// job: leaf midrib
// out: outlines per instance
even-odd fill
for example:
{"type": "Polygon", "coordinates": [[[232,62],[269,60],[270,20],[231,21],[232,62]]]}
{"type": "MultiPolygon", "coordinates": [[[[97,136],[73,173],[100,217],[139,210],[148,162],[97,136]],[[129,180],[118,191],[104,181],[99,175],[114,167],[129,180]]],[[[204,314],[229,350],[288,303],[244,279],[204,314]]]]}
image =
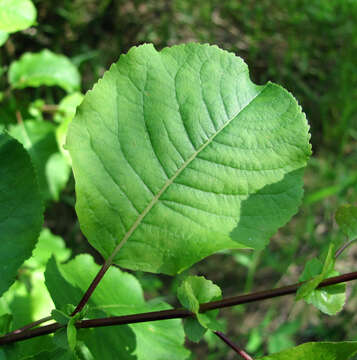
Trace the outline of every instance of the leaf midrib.
{"type": "Polygon", "coordinates": [[[223,125],[204,143],[189,157],[175,173],[172,177],[168,179],[164,185],[156,195],[155,195],[130,228],[125,234],[121,241],[115,248],[110,256],[106,261],[107,264],[111,264],[114,258],[118,252],[124,245],[141,223],[143,219],[149,212],[152,208],[159,200],[161,196],[166,190],[175,180],[187,167],[209,144],[211,144],[215,137],[221,133],[241,112],[245,109],[266,89],[267,85],[264,85],[260,91],[244,106],[235,114],[223,125]]]}

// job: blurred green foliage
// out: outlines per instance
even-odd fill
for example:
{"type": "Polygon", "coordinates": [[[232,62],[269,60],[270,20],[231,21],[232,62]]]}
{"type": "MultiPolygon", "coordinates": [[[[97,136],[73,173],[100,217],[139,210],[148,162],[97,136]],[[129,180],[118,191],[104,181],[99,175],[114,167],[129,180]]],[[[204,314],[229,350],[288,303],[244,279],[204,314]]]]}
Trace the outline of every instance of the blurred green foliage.
{"type": "Polygon", "coordinates": [[[260,84],[269,80],[279,83],[298,97],[312,127],[314,149],[324,146],[342,154],[351,138],[356,138],[357,126],[357,74],[355,67],[357,56],[357,2],[353,0],[265,0],[258,1],[216,0],[203,1],[197,0],[67,0],[59,3],[52,0],[34,1],[38,13],[37,26],[21,33],[14,34],[5,48],[1,61],[6,65],[27,51],[38,51],[46,47],[55,52],[67,54],[80,69],[83,77],[84,89],[88,89],[109,65],[132,46],[151,41],[159,48],[169,45],[190,41],[208,42],[234,52],[245,59],[249,66],[253,79],[260,84]]]}

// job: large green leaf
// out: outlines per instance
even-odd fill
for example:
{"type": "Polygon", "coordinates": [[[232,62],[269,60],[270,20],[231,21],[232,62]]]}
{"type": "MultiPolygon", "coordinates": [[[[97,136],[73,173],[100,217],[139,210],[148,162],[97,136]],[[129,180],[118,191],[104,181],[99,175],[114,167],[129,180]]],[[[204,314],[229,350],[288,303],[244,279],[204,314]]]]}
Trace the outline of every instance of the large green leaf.
{"type": "Polygon", "coordinates": [[[2,31],[10,33],[25,29],[31,26],[35,22],[36,18],[36,8],[30,0],[0,0],[0,31],[2,31]]]}
{"type": "Polygon", "coordinates": [[[61,87],[68,92],[72,92],[79,89],[80,85],[80,75],[77,69],[68,58],[63,55],[56,54],[46,49],[38,53],[25,53],[19,60],[12,63],[9,70],[9,81],[12,87],[21,89],[28,87],[38,87],[43,85],[52,86],[56,85],[61,87]]]}
{"type": "Polygon", "coordinates": [[[151,44],[134,48],[118,60],[91,91],[87,93],[69,129],[67,144],[71,155],[76,183],[77,202],[76,207],[82,230],[94,247],[107,259],[127,268],[171,274],[177,273],[218,250],[243,247],[262,248],[278,228],[286,223],[297,210],[302,194],[302,173],[310,153],[308,126],[304,115],[293,96],[279,86],[269,83],[264,86],[257,86],[250,81],[246,64],[238,57],[214,46],[194,44],[187,44],[165,49],[158,53],[151,44]]]}
{"type": "Polygon", "coordinates": [[[0,157],[1,161],[0,172],[0,272],[0,296],[12,284],[15,279],[18,269],[25,260],[30,257],[37,240],[43,221],[43,206],[35,172],[31,163],[30,157],[22,145],[8,135],[4,134],[0,134],[0,157]]]}
{"type": "Polygon", "coordinates": [[[326,360],[347,360],[351,358],[357,351],[357,342],[352,341],[350,342],[316,342],[306,343],[296,347],[271,355],[257,359],[266,360],[326,360]]]}
{"type": "Polygon", "coordinates": [[[135,351],[136,343],[135,335],[131,329],[127,326],[118,326],[114,327],[108,327],[89,329],[81,332],[80,338],[83,340],[89,349],[93,357],[93,359],[110,360],[118,358],[125,360],[135,360],[138,358],[132,353],[135,351]],[[119,347],[120,351],[117,351],[119,347]]]}
{"type": "MultiPolygon", "coordinates": [[[[121,271],[113,267],[108,270],[89,300],[89,304],[93,307],[104,312],[109,315],[117,316],[136,313],[161,310],[171,308],[166,304],[161,302],[157,303],[149,303],[145,302],[140,284],[133,275],[121,271]]],[[[144,359],[160,360],[165,359],[182,360],[188,357],[188,351],[183,347],[184,339],[184,334],[181,321],[177,319],[129,325],[136,335],[136,348],[134,353],[139,360],[144,359]]],[[[100,267],[94,263],[93,258],[88,255],[79,255],[68,263],[58,266],[53,259],[49,262],[46,272],[46,285],[58,309],[69,303],[77,303],[80,294],[77,290],[85,291],[98,271],[100,267]]],[[[98,344],[87,345],[92,350],[104,345],[105,340],[101,339],[98,344]]],[[[92,341],[103,332],[93,330],[91,337],[92,341]]],[[[123,340],[118,337],[117,350],[120,351],[123,340]]],[[[107,346],[113,341],[109,337],[107,346]]],[[[131,347],[129,339],[127,346],[131,347]]]]}

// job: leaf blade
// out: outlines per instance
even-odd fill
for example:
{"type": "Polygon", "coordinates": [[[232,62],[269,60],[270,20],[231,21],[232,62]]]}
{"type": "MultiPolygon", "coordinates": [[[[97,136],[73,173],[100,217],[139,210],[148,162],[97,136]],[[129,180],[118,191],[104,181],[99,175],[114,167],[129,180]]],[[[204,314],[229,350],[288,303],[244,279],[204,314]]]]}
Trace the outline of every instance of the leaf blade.
{"type": "MultiPolygon", "coordinates": [[[[76,182],[77,200],[76,209],[83,231],[91,243],[108,260],[129,268],[171,274],[179,272],[206,256],[225,248],[263,247],[268,237],[295,213],[302,196],[301,185],[302,170],[310,153],[306,120],[293,97],[276,85],[255,86],[249,79],[246,66],[240,58],[214,47],[190,44],[166,49],[159,53],[151,46],[146,45],[132,50],[115,64],[86,96],[69,128],[67,146],[71,154],[76,182]],[[260,211],[264,210],[263,200],[269,197],[269,203],[274,205],[278,214],[276,221],[264,221],[264,225],[253,231],[241,213],[242,204],[246,202],[260,211]],[[256,131],[257,110],[268,107],[272,118],[267,129],[256,131]],[[257,192],[280,181],[284,183],[283,193],[281,197],[257,192]],[[274,203],[283,197],[285,209],[279,209],[274,203]],[[281,138],[287,138],[270,149],[268,145],[281,138]],[[244,232],[234,228],[239,220],[244,232]],[[264,164],[258,159],[263,153],[267,160],[264,164]],[[260,135],[267,131],[270,137],[266,139],[260,135]],[[224,154],[223,163],[217,156],[224,154]],[[250,201],[250,196],[256,193],[256,198],[250,201]],[[237,94],[237,82],[241,91],[237,94]],[[250,122],[254,127],[245,126],[250,122]]],[[[263,110],[259,110],[260,123],[266,120],[263,110]]]]}
{"type": "MultiPolygon", "coordinates": [[[[111,267],[90,298],[89,304],[95,312],[99,310],[107,315],[118,316],[143,312],[164,310],[171,308],[168,304],[162,302],[156,303],[145,302],[140,284],[133,275],[123,272],[117,268],[111,267]]],[[[151,322],[124,326],[122,333],[128,332],[137,337],[133,345],[128,346],[125,340],[119,339],[124,355],[128,351],[127,347],[130,347],[130,358],[135,356],[139,359],[147,359],[150,351],[150,359],[163,359],[168,357],[178,360],[186,359],[189,353],[183,346],[184,336],[181,320],[177,319],[172,319],[161,322],[151,322]]],[[[76,295],[86,290],[99,268],[90,255],[80,255],[67,263],[59,265],[52,258],[47,267],[46,276],[46,284],[57,307],[63,306],[69,302],[76,302],[76,295]]],[[[103,348],[108,348],[108,357],[111,351],[108,343],[115,342],[115,336],[120,336],[121,330],[117,329],[114,335],[87,346],[96,354],[103,348]]],[[[88,341],[93,341],[96,335],[108,333],[102,329],[96,329],[90,332],[91,336],[84,334],[88,341]]],[[[82,330],[78,330],[78,338],[80,339],[82,330]]]]}
{"type": "Polygon", "coordinates": [[[0,0],[0,30],[8,33],[12,33],[21,30],[23,30],[31,26],[35,22],[37,13],[32,1],[28,0],[0,0]]]}
{"type": "Polygon", "coordinates": [[[337,359],[346,360],[351,358],[357,351],[357,342],[353,341],[347,341],[345,342],[312,342],[303,344],[290,349],[285,350],[281,352],[263,357],[258,359],[265,360],[301,360],[299,359],[313,360],[318,357],[325,360],[333,360],[337,359]]]}
{"type": "Polygon", "coordinates": [[[0,157],[2,160],[2,164],[0,168],[0,192],[1,196],[0,225],[1,240],[0,245],[0,270],[1,274],[0,281],[0,295],[13,283],[18,269],[25,260],[31,256],[32,251],[35,246],[43,221],[43,208],[36,175],[29,156],[21,144],[7,134],[0,134],[0,157]]]}
{"type": "Polygon", "coordinates": [[[8,76],[10,84],[15,88],[22,89],[28,87],[38,87],[43,85],[50,86],[59,86],[69,93],[79,89],[80,85],[80,75],[77,69],[66,56],[54,53],[49,50],[45,49],[37,53],[25,53],[18,61],[12,62],[11,67],[10,65],[8,76]]]}

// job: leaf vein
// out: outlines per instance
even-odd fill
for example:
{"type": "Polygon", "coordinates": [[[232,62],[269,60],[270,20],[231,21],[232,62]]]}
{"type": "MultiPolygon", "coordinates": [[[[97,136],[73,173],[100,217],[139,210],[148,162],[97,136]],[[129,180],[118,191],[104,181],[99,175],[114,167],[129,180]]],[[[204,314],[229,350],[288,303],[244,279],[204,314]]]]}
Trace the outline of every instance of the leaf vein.
{"type": "MultiPolygon", "coordinates": [[[[215,133],[194,152],[182,165],[171,178],[168,179],[164,185],[138,217],[129,230],[124,236],[111,255],[108,259],[108,263],[112,262],[115,256],[122,247],[141,223],[143,219],[152,208],[159,200],[161,196],[166,190],[176,179],[195,158],[213,141],[215,137],[223,131],[237,116],[263,92],[266,86],[264,86],[250,100],[247,104],[238,110],[226,123],[222,125],[220,129],[215,133]]],[[[176,97],[177,99],[177,90],[175,86],[176,97]]],[[[177,75],[176,73],[175,82],[177,75]]]]}

